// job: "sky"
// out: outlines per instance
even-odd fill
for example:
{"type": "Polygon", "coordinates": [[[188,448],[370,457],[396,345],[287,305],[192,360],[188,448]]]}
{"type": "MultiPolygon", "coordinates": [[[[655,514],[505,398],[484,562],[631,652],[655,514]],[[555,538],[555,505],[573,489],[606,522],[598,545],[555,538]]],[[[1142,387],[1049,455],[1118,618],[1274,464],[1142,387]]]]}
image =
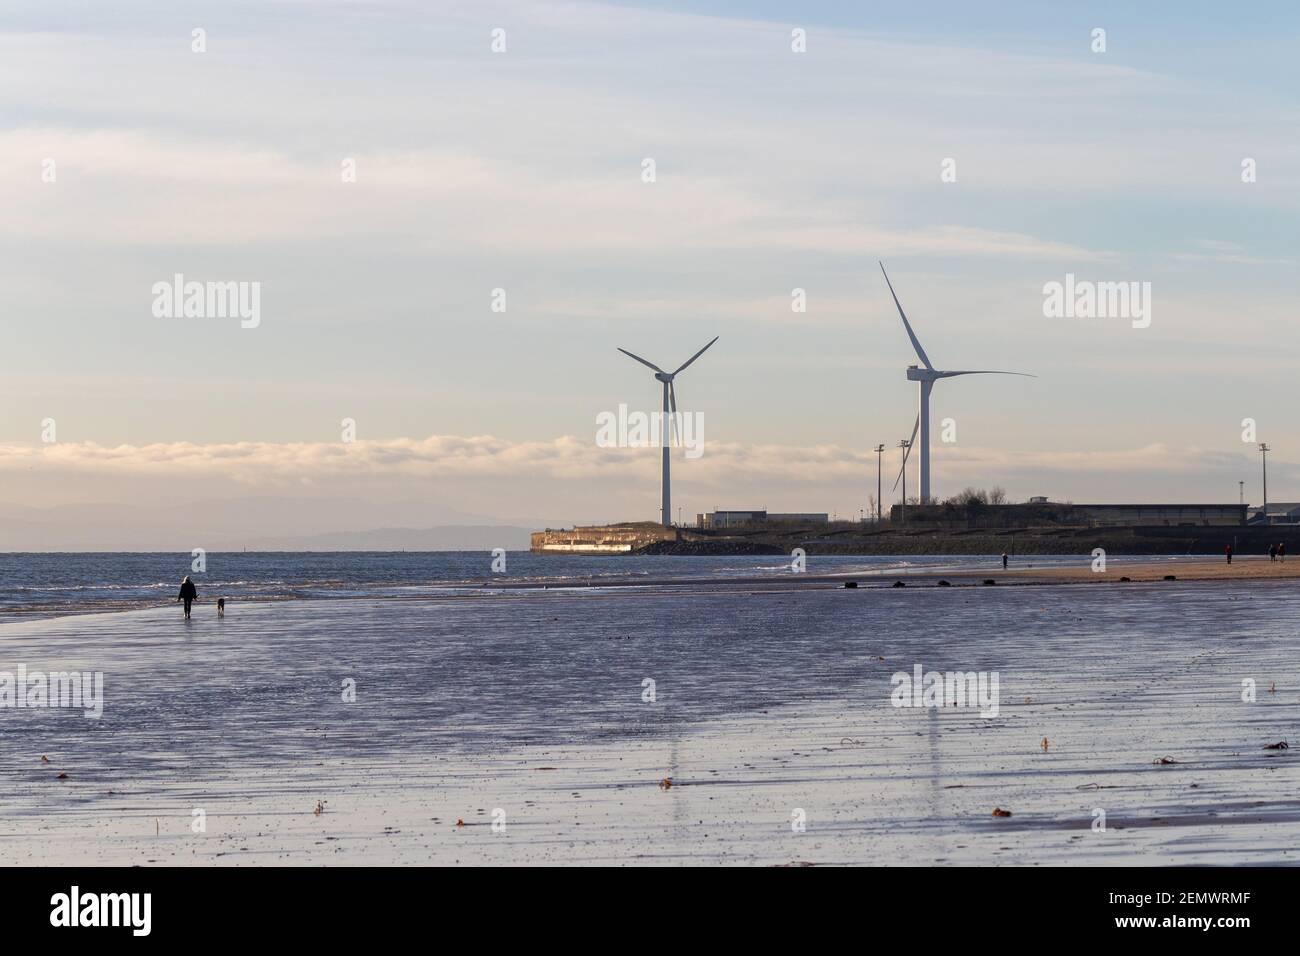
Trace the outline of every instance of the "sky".
{"type": "MultiPolygon", "coordinates": [[[[933,494],[1000,485],[1015,499],[1217,502],[1261,499],[1259,451],[1242,437],[1247,417],[1269,446],[1269,500],[1300,500],[1300,425],[1292,398],[1300,341],[1293,330],[1300,282],[1300,67],[1294,53],[1300,10],[1289,4],[1131,4],[731,3],[97,2],[0,3],[0,516],[59,528],[152,506],[228,513],[231,502],[297,501],[320,531],[477,520],[546,524],[658,519],[658,450],[599,447],[596,420],[604,411],[657,409],[660,385],[618,346],[672,369],[716,335],[720,341],[676,381],[679,406],[703,422],[703,455],[674,455],[674,511],[751,508],[858,516],[876,490],[876,444],[885,443],[885,504],[917,412],[911,349],[876,263],[880,259],[935,366],[1032,372],[939,381],[933,397],[933,494]],[[1047,317],[1044,284],[1081,281],[1150,283],[1149,327],[1122,317],[1047,317]],[[157,314],[154,286],[179,274],[192,281],[259,284],[259,320],[157,314]],[[939,441],[942,420],[952,418],[956,441],[939,441]]],[[[277,509],[256,508],[258,529],[284,532],[277,509]]]]}

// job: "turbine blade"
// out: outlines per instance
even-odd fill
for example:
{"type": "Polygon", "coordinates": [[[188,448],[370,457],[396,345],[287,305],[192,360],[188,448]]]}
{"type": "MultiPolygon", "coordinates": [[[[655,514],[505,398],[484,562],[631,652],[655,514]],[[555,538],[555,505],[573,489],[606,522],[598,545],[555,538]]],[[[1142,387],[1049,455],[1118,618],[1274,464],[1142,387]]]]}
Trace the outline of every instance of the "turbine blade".
{"type": "Polygon", "coordinates": [[[904,456],[900,470],[895,480],[892,490],[897,490],[904,475],[908,456],[910,452],[910,447],[904,450],[904,456]]]}
{"type": "Polygon", "coordinates": [[[662,369],[650,362],[620,347],[617,350],[657,372],[662,373],[662,369]]]}
{"type": "Polygon", "coordinates": [[[720,338],[716,336],[710,342],[679,367],[671,374],[676,375],[686,368],[702,355],[713,344],[720,338]]]}
{"type": "Polygon", "coordinates": [[[915,352],[927,369],[933,370],[933,366],[914,333],[889,280],[882,263],[879,263],[896,306],[915,352]]]}
{"type": "Polygon", "coordinates": [[[677,422],[677,408],[675,398],[675,386],[671,380],[668,384],[671,414],[670,419],[670,446],[676,438],[678,429],[677,422]]]}
{"type": "Polygon", "coordinates": [[[899,483],[904,475],[907,460],[914,445],[919,428],[920,416],[918,412],[911,438],[908,445],[904,450],[902,465],[898,477],[897,477],[892,490],[897,490],[899,483]]]}
{"type": "Polygon", "coordinates": [[[938,373],[939,377],[953,377],[962,375],[979,374],[997,374],[1012,375],[1024,377],[1038,377],[1034,374],[995,370],[959,370],[957,371],[941,371],[938,373]]]}

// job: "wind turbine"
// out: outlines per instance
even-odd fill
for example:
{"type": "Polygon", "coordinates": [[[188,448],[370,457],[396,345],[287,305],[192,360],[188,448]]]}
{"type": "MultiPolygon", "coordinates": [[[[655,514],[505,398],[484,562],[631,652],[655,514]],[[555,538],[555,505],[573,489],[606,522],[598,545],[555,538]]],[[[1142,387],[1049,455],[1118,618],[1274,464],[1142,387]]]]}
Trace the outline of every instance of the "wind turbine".
{"type": "Polygon", "coordinates": [[[655,379],[663,384],[663,419],[661,425],[662,457],[662,480],[661,523],[666,526],[671,526],[669,423],[674,425],[677,411],[675,397],[674,378],[694,362],[719,339],[716,335],[713,339],[673,372],[665,372],[654,364],[622,348],[617,350],[653,370],[655,379]]]}
{"type": "MultiPolygon", "coordinates": [[[[913,443],[918,429],[920,433],[920,500],[922,504],[928,503],[930,496],[930,396],[933,385],[938,379],[974,374],[999,374],[1037,377],[1032,374],[991,370],[963,370],[949,371],[935,369],[918,340],[903,310],[882,263],[881,269],[914,350],[925,367],[909,366],[906,373],[908,381],[918,381],[920,395],[917,423],[913,431],[913,443]]],[[[904,468],[907,463],[905,451],[904,468]]]]}

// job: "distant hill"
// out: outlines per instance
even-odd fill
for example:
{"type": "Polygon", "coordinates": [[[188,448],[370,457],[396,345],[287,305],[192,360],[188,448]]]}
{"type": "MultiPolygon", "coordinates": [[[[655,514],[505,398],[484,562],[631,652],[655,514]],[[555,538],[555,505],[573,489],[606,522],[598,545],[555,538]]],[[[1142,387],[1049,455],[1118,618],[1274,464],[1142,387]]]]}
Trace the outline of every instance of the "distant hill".
{"type": "Polygon", "coordinates": [[[517,526],[471,525],[447,525],[421,529],[403,528],[385,528],[355,532],[334,532],[313,535],[270,537],[247,541],[248,550],[309,551],[490,551],[495,548],[503,548],[508,551],[529,550],[531,529],[517,526]]]}
{"type": "Polygon", "coordinates": [[[270,550],[476,550],[500,547],[510,550],[527,550],[530,531],[556,522],[524,515],[502,515],[499,524],[483,515],[466,514],[435,502],[367,501],[357,499],[256,498],[158,502],[149,507],[116,503],[80,503],[50,509],[0,504],[0,551],[188,551],[199,546],[209,551],[270,550]]]}

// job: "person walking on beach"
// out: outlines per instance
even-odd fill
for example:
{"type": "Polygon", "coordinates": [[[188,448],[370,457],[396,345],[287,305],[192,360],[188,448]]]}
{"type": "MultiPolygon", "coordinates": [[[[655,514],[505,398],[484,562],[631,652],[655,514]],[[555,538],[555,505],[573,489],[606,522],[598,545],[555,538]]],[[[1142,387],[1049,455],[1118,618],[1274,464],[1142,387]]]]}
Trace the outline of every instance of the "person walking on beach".
{"type": "Polygon", "coordinates": [[[1285,542],[1280,542],[1277,547],[1278,560],[1284,562],[1285,558],[1285,542]]]}
{"type": "Polygon", "coordinates": [[[186,619],[189,619],[191,615],[191,605],[193,601],[197,599],[197,591],[196,587],[188,575],[185,576],[181,585],[177,600],[184,602],[184,614],[186,619]]]}
{"type": "Polygon", "coordinates": [[[1228,543],[1225,547],[1226,562],[1229,566],[1232,562],[1233,552],[1233,547],[1231,543],[1228,543]]]}
{"type": "Polygon", "coordinates": [[[1276,562],[1277,549],[1276,545],[1270,544],[1268,550],[1268,554],[1270,558],[1270,562],[1276,562]]]}
{"type": "Polygon", "coordinates": [[[1009,558],[1008,553],[1004,552],[1001,555],[1001,559],[1004,570],[1007,569],[1008,565],[1009,558]]]}

